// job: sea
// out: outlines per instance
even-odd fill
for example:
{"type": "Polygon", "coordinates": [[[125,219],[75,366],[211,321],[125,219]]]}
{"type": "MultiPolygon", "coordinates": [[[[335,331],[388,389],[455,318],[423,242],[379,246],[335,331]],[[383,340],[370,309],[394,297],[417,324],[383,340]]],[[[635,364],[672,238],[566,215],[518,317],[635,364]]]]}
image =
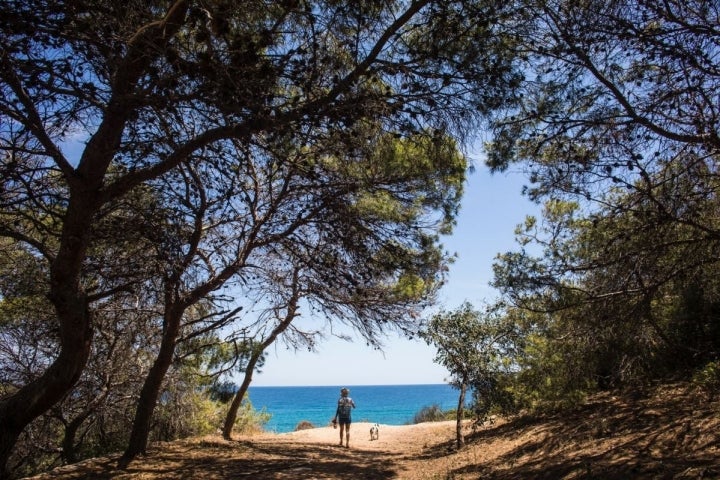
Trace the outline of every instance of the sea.
{"type": "Polygon", "coordinates": [[[298,424],[306,420],[316,427],[328,426],[334,414],[341,387],[349,388],[351,397],[357,406],[352,413],[352,422],[366,422],[390,425],[404,425],[413,423],[415,415],[425,407],[438,406],[443,410],[456,409],[460,391],[447,384],[428,384],[424,385],[396,385],[314,386],[250,387],[248,392],[250,400],[255,410],[264,410],[272,416],[263,427],[265,431],[280,433],[295,431],[298,424]]]}

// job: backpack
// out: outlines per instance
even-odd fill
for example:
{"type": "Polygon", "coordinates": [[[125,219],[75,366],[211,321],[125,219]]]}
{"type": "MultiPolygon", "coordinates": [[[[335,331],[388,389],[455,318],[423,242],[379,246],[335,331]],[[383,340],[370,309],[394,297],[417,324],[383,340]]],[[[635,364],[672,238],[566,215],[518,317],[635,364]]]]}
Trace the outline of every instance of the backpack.
{"type": "Polygon", "coordinates": [[[338,400],[337,414],[340,416],[346,417],[350,416],[352,405],[352,400],[347,397],[343,397],[338,400]]]}

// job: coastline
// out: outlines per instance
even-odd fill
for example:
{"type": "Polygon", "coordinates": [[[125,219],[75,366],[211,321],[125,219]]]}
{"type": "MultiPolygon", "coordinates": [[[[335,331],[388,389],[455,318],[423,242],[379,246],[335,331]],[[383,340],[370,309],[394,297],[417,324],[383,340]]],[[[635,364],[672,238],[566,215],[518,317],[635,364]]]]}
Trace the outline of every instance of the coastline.
{"type": "MultiPolygon", "coordinates": [[[[457,408],[458,391],[448,384],[409,384],[405,385],[349,385],[350,393],[357,407],[353,410],[352,417],[355,422],[363,421],[391,425],[405,425],[414,423],[416,415],[424,408],[436,405],[445,411],[457,408]]],[[[263,425],[263,429],[270,432],[281,433],[294,431],[301,422],[308,422],[316,427],[327,426],[334,414],[340,387],[330,386],[304,386],[258,387],[250,386],[248,399],[255,410],[268,412],[272,417],[263,425]]]]}

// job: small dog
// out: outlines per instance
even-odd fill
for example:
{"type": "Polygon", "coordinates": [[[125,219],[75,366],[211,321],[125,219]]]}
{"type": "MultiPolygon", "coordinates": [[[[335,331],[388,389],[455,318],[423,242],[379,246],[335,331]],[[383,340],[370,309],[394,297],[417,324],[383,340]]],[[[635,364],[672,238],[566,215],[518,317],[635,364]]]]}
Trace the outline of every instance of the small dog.
{"type": "Polygon", "coordinates": [[[370,429],[370,440],[378,440],[379,438],[379,424],[375,423],[370,429]]]}

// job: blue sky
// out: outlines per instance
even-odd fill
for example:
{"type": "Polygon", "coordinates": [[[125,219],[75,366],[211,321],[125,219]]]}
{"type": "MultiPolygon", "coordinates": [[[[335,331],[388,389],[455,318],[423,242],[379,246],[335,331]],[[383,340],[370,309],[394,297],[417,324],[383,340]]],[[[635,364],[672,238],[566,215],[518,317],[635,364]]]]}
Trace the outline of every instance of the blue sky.
{"type": "MultiPolygon", "coordinates": [[[[481,161],[476,161],[476,171],[470,175],[457,224],[452,236],[444,238],[443,243],[448,251],[458,253],[458,258],[450,269],[448,281],[439,295],[440,306],[447,310],[454,309],[466,300],[478,306],[495,298],[496,294],[488,284],[492,276],[492,262],[497,253],[515,249],[514,229],[529,214],[537,215],[540,209],[521,195],[522,186],[527,183],[521,173],[490,174],[481,161]]],[[[328,336],[314,352],[288,350],[282,345],[269,349],[266,363],[261,373],[255,373],[252,386],[283,386],[415,384],[427,384],[444,383],[448,373],[444,368],[434,363],[435,350],[420,340],[413,341],[397,336],[387,337],[382,351],[372,350],[360,338],[352,343],[328,336]]]]}

